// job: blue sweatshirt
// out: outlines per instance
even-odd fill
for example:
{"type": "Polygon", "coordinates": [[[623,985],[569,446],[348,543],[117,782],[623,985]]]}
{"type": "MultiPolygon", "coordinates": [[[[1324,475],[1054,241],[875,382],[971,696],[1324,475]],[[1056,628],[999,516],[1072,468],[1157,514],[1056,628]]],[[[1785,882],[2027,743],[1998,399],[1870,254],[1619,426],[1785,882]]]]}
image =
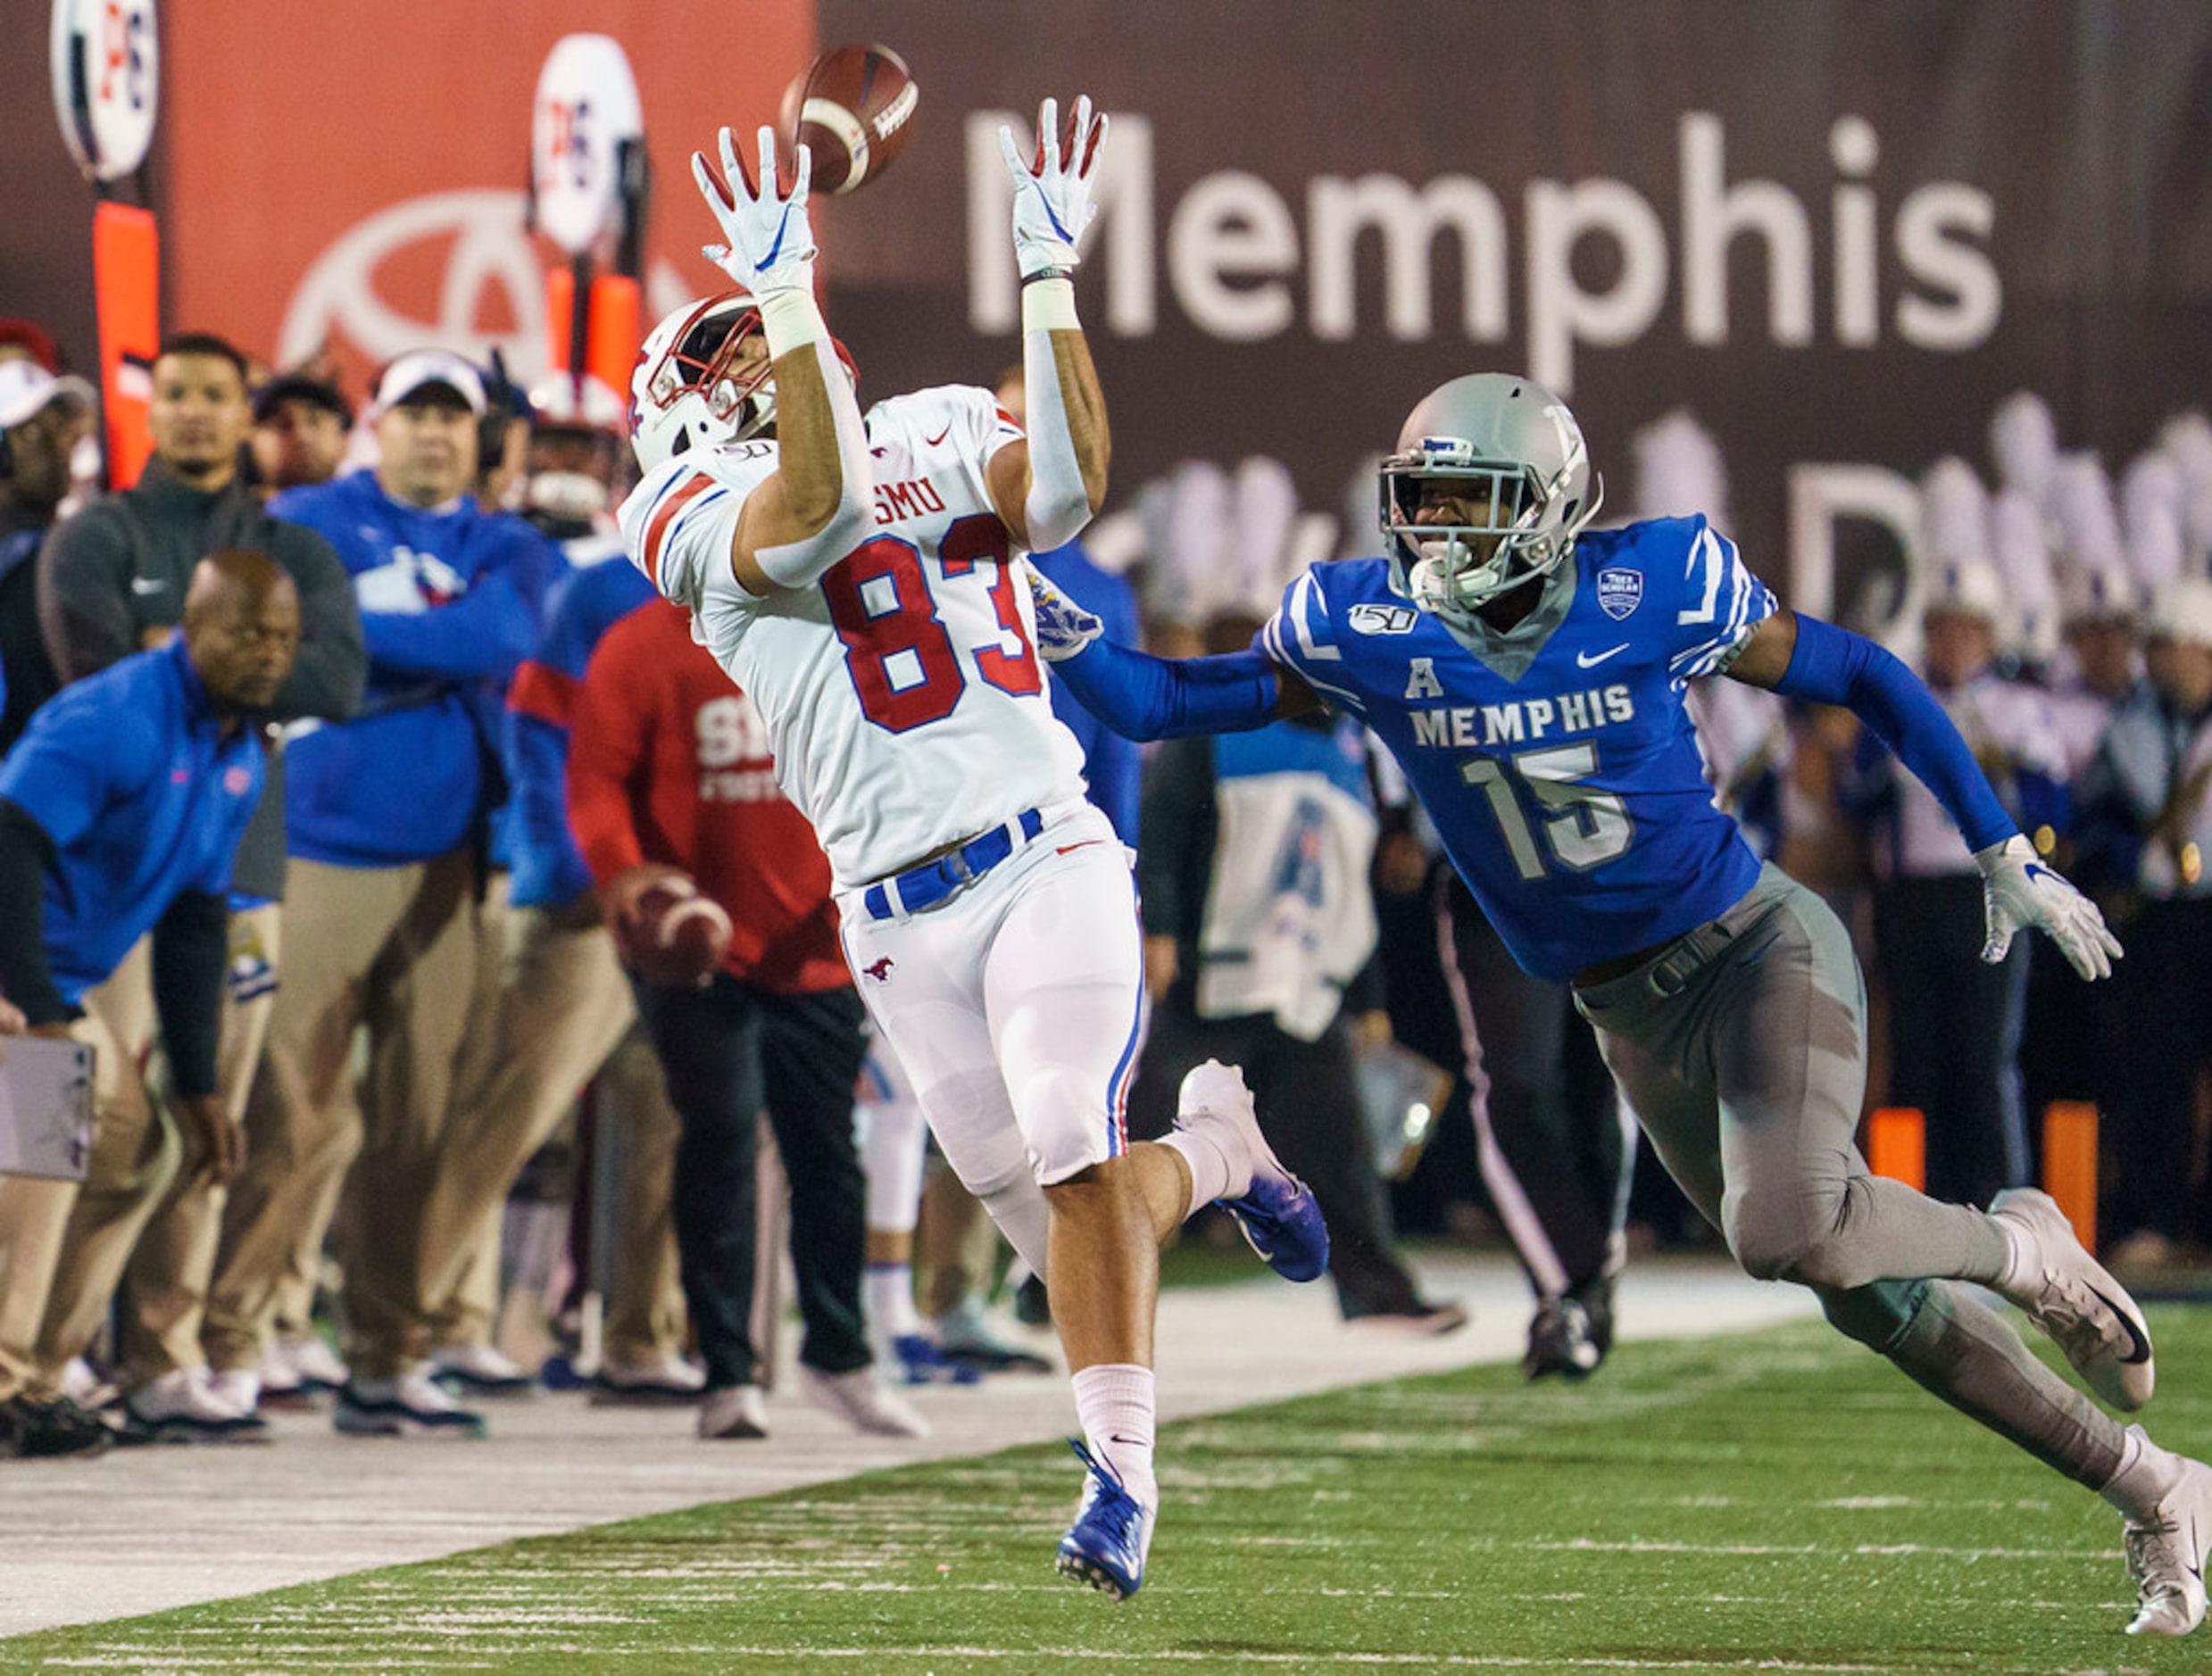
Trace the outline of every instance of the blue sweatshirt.
{"type": "MultiPolygon", "coordinates": [[[[1139,835],[1142,770],[1138,746],[1093,716],[1064,685],[1055,682],[1050,690],[1054,713],[1075,734],[1084,751],[1088,800],[1107,815],[1121,842],[1135,849],[1139,835]]],[[[1038,571],[1079,606],[1101,618],[1106,637],[1121,645],[1136,646],[1143,635],[1135,591],[1126,579],[1097,566],[1077,541],[1029,558],[1038,571]]]]}
{"type": "Polygon", "coordinates": [[[290,853],[326,864],[362,868],[402,865],[445,854],[462,843],[501,799],[497,767],[504,688],[534,643],[545,594],[561,561],[546,540],[520,519],[483,511],[467,496],[445,510],[424,510],[387,496],[370,471],[287,493],[270,502],[271,515],[315,528],[330,542],[353,577],[370,663],[368,683],[356,717],[295,737],[287,753],[287,813],[290,853]]]}
{"type": "Polygon", "coordinates": [[[263,784],[263,753],[254,729],[240,726],[227,736],[180,638],[166,647],[129,656],[48,700],[0,766],[0,796],[29,814],[55,847],[44,892],[44,942],[54,989],[73,1008],[87,990],[104,981],[182,892],[226,892],[239,841],[263,784]]]}
{"type": "Polygon", "coordinates": [[[638,568],[626,562],[603,562],[573,572],[552,594],[547,628],[535,654],[520,668],[508,693],[506,761],[511,792],[507,829],[511,872],[511,900],[516,906],[564,907],[593,886],[593,877],[574,842],[567,814],[569,737],[574,700],[595,647],[611,626],[658,595],[638,568]]]}

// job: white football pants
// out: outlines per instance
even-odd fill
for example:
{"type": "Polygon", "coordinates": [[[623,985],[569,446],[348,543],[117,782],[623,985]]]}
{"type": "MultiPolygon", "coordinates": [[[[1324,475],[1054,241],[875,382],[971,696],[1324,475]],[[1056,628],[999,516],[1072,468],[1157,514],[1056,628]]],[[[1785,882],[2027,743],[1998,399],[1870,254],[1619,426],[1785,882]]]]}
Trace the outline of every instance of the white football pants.
{"type": "Polygon", "coordinates": [[[1048,820],[1035,837],[950,898],[917,914],[869,918],[860,889],[840,894],[844,952],[874,1022],[903,1066],[946,1160],[1035,1271],[1044,1274],[1048,1220],[1042,1190],[1127,1150],[1126,1107],[1145,1025],[1141,934],[1129,856],[1103,814],[1085,803],[1048,820]]]}

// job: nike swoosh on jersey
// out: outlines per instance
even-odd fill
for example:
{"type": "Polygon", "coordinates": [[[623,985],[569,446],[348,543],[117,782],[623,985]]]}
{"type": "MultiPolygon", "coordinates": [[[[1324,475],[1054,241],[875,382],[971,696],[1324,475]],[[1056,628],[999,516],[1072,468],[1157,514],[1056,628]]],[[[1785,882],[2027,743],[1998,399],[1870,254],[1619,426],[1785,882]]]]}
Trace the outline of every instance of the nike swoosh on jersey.
{"type": "Polygon", "coordinates": [[[1601,664],[1627,649],[1629,643],[1622,643],[1602,652],[1592,655],[1584,652],[1576,652],[1577,668],[1587,668],[1601,664]]]}
{"type": "Polygon", "coordinates": [[[1103,841],[1091,840],[1056,848],[1056,854],[1064,855],[1083,848],[1094,846],[1103,841]]]}
{"type": "Polygon", "coordinates": [[[2121,1359],[2127,1365],[2140,1365],[2151,1358],[2151,1347],[2129,1314],[2109,1297],[2092,1287],[2091,1291],[2110,1309],[2129,1338],[2131,1344],[2131,1353],[2121,1359]]]}
{"type": "Polygon", "coordinates": [[[925,438],[926,445],[933,447],[941,445],[949,435],[952,427],[950,423],[936,436],[925,438]]]}
{"type": "Polygon", "coordinates": [[[162,591],[169,585],[164,579],[133,577],[130,582],[131,592],[139,594],[153,594],[162,591]]]}

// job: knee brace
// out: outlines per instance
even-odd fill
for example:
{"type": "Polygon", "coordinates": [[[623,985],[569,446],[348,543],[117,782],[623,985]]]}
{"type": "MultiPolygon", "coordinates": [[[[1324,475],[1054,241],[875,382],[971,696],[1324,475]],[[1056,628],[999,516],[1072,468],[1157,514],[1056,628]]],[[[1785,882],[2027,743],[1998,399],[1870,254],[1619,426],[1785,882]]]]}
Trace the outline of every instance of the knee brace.
{"type": "Polygon", "coordinates": [[[862,1103],[861,1159],[867,1181],[866,1224],[870,1232],[911,1232],[917,1224],[927,1147],[927,1128],[919,1100],[902,1099],[862,1103]]]}

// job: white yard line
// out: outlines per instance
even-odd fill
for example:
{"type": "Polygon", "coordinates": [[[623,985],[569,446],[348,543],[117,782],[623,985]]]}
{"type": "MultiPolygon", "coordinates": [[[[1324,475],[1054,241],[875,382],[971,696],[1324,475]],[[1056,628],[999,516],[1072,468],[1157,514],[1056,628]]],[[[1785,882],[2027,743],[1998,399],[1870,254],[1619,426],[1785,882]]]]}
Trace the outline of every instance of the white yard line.
{"type": "MultiPolygon", "coordinates": [[[[911,1392],[937,1432],[918,1445],[856,1437],[782,1391],[772,1399],[770,1440],[704,1445],[691,1436],[691,1411],[592,1408],[574,1395],[487,1406],[493,1436],[483,1443],[359,1440],[335,1436],[327,1415],[277,1415],[269,1447],[139,1448],[90,1461],[0,1463],[7,1529],[0,1570],[0,1635],[121,1618],[706,1503],[774,1493],[912,1461],[969,1456],[1067,1435],[1075,1426],[1065,1379],[1006,1374],[973,1387],[911,1392]]],[[[1519,1357],[1530,1307],[1525,1282],[1507,1260],[1490,1257],[1423,1263],[1425,1286],[1472,1306],[1475,1322],[1444,1340],[1408,1338],[1344,1327],[1326,1287],[1274,1283],[1170,1291],[1162,1300],[1158,1353],[1162,1419],[1180,1419],[1356,1383],[1519,1357]]],[[[1721,1265],[1634,1266],[1623,1282],[1619,1310],[1623,1340],[1739,1331],[1816,1314],[1801,1289],[1750,1282],[1721,1265]]]]}

